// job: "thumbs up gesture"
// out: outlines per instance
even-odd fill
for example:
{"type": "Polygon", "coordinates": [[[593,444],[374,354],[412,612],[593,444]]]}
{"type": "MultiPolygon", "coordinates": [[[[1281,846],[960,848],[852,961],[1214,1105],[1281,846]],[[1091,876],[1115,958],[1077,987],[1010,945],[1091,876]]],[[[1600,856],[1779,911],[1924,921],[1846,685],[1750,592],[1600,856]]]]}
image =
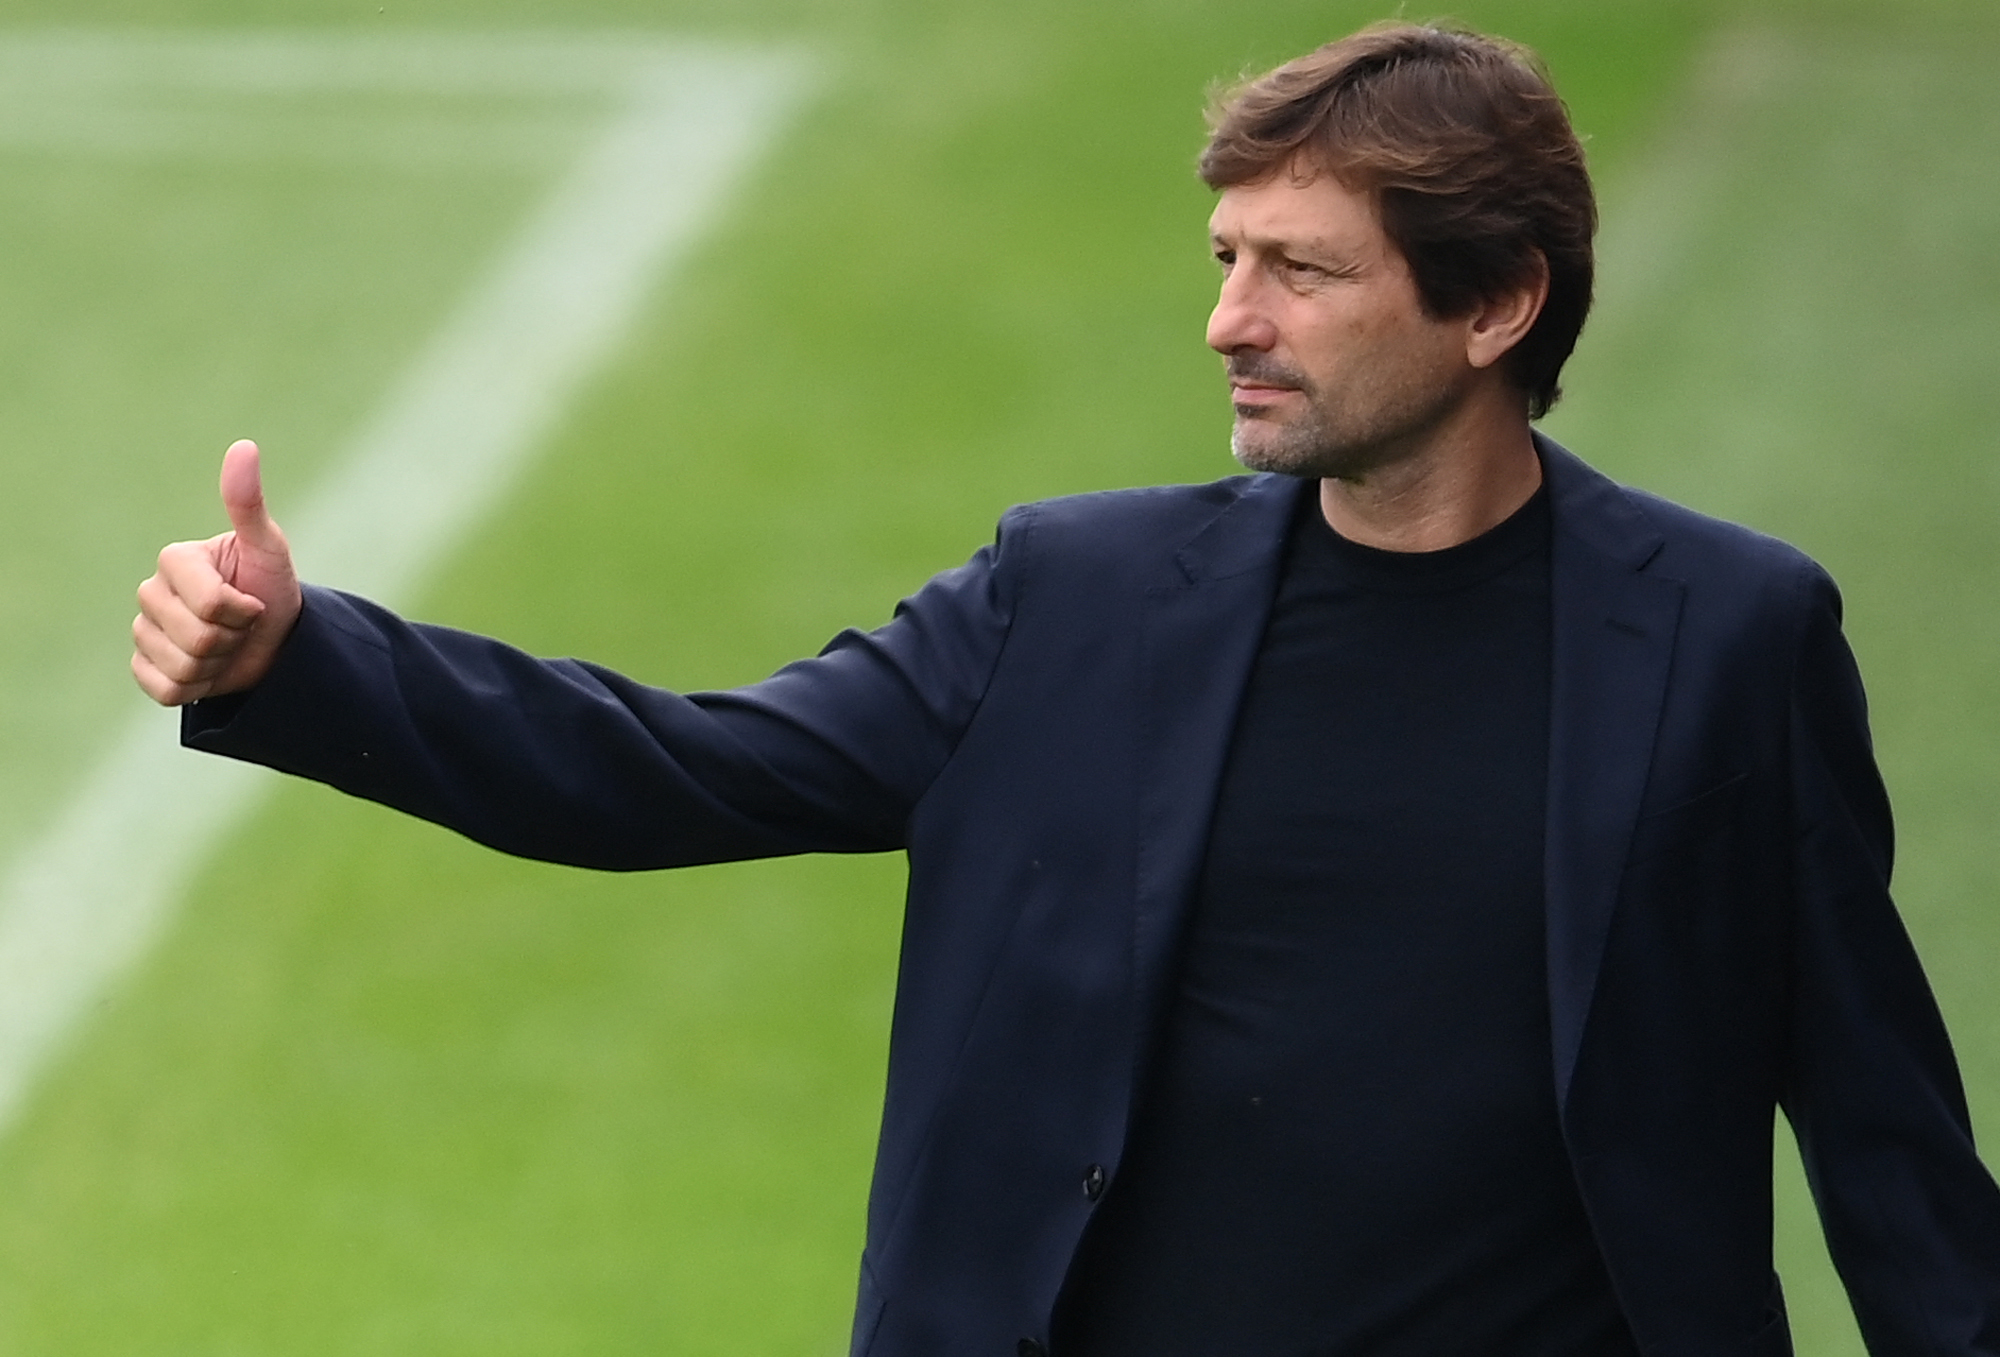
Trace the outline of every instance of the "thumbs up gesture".
{"type": "Polygon", "coordinates": [[[239,440],[224,453],[220,493],[233,530],[204,541],[171,543],[159,555],[158,570],[138,587],[140,612],[133,624],[135,651],[131,667],[140,686],[160,705],[175,706],[252,687],[266,674],[300,613],[301,593],[286,540],[264,505],[256,444],[239,440]]]}

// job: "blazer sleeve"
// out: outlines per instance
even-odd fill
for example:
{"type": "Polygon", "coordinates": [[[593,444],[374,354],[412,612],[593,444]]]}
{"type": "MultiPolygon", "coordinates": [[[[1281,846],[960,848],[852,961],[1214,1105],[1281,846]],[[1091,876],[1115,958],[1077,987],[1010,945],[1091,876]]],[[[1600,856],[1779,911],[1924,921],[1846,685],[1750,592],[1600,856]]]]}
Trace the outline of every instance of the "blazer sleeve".
{"type": "Polygon", "coordinates": [[[1792,1050],[1785,1100],[1829,1244],[1872,1354],[2000,1355],[2000,1194],[1974,1151],[1967,1106],[1946,1032],[1918,959],[1888,894],[1892,841],[1889,809],[1872,754],[1861,681],[1840,629],[1840,603],[1831,581],[1815,570],[1810,582],[1791,702],[1796,947],[1792,1050]]]}
{"type": "Polygon", "coordinates": [[[507,853],[592,868],[639,869],[816,851],[875,851],[902,848],[909,815],[951,754],[984,693],[1010,629],[1021,510],[1004,518],[996,543],[902,602],[885,627],[840,633],[817,657],[788,666],[763,682],[730,691],[681,694],[645,685],[584,661],[536,659],[490,638],[409,622],[359,597],[308,587],[304,611],[273,669],[254,691],[192,705],[183,712],[183,742],[190,747],[263,764],[423,817],[507,853]]]}

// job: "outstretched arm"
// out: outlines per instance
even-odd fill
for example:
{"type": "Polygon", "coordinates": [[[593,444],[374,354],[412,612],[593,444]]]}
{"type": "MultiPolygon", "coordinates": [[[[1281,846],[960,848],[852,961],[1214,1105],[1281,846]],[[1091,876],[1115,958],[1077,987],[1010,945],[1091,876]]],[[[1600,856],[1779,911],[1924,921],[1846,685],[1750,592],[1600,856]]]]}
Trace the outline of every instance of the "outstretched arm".
{"type": "Polygon", "coordinates": [[[492,639],[410,623],[360,599],[299,586],[283,536],[263,508],[254,444],[237,443],[225,457],[222,489],[233,532],[166,548],[159,572],[142,586],[133,669],[148,693],[164,705],[186,705],[182,739],[191,746],[303,775],[442,824],[504,851],[592,867],[635,868],[809,851],[878,851],[902,846],[908,815],[954,749],[996,666],[1012,615],[996,547],[929,582],[882,629],[838,635],[822,654],[741,690],[683,695],[647,686],[576,660],[538,660],[492,639]]]}
{"type": "Polygon", "coordinates": [[[221,497],[233,530],[207,540],[172,543],[160,553],[157,571],[138,587],[140,611],[133,624],[135,651],[131,664],[137,682],[157,703],[176,707],[208,697],[242,691],[256,685],[268,671],[301,612],[301,593],[286,540],[264,505],[256,444],[242,439],[226,450],[221,475],[221,497]]]}

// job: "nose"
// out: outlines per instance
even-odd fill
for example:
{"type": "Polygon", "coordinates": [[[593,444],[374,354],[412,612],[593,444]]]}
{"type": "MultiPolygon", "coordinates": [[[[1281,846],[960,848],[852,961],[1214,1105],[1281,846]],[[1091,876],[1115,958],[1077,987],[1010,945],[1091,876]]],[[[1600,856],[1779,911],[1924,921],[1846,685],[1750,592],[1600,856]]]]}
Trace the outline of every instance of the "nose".
{"type": "Polygon", "coordinates": [[[1252,269],[1238,267],[1225,276],[1207,326],[1206,341],[1210,347],[1225,355],[1245,349],[1268,352],[1276,343],[1276,329],[1261,304],[1252,269]]]}

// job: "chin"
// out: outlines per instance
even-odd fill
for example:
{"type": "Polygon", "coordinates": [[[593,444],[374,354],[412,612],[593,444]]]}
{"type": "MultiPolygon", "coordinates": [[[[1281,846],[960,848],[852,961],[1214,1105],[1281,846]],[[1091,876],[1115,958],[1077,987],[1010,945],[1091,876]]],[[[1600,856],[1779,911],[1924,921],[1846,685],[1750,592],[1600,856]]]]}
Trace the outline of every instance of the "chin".
{"type": "Polygon", "coordinates": [[[1283,431],[1266,429],[1246,430],[1240,426],[1232,433],[1231,450],[1236,460],[1248,470],[1304,477],[1338,476],[1346,466],[1338,450],[1328,448],[1318,441],[1285,437],[1283,431]]]}
{"type": "Polygon", "coordinates": [[[1232,432],[1231,451],[1236,460],[1248,470],[1301,476],[1321,474],[1314,468],[1323,458],[1323,450],[1300,439],[1285,437],[1288,431],[1258,426],[1240,420],[1232,432]]]}
{"type": "Polygon", "coordinates": [[[1240,420],[1232,432],[1231,447],[1236,460],[1248,470],[1320,479],[1351,480],[1363,478],[1409,456],[1412,449],[1405,440],[1365,436],[1359,431],[1342,431],[1346,436],[1338,437],[1325,426],[1256,426],[1240,420]]]}

